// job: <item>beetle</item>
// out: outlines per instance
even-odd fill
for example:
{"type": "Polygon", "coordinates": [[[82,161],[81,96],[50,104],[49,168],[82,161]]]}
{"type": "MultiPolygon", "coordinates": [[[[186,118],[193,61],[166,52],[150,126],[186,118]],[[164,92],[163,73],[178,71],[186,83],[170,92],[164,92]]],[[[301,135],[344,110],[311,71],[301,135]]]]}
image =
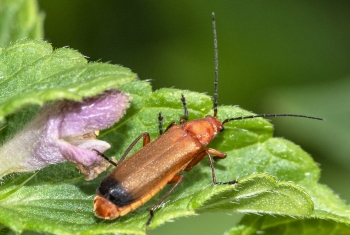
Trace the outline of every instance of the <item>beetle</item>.
{"type": "Polygon", "coordinates": [[[206,156],[208,157],[212,173],[212,180],[215,185],[220,184],[236,184],[236,180],[225,182],[217,182],[213,162],[212,155],[219,158],[226,158],[226,153],[210,148],[205,147],[221,132],[224,131],[224,124],[230,121],[261,117],[291,116],[296,117],[301,117],[322,120],[321,118],[294,114],[259,114],[247,116],[229,118],[223,121],[217,120],[218,80],[218,55],[216,34],[215,17],[213,12],[212,17],[214,37],[214,49],[215,73],[213,105],[213,116],[209,115],[200,119],[188,121],[188,111],[186,101],[183,94],[181,100],[184,110],[184,116],[180,118],[179,124],[175,122],[169,125],[163,134],[162,123],[163,117],[159,113],[158,118],[160,136],[151,142],[149,133],[145,132],[138,136],[127,149],[117,164],[110,160],[103,154],[95,150],[95,152],[116,167],[113,170],[101,183],[97,191],[97,195],[94,200],[94,211],[96,216],[105,219],[111,220],[124,215],[134,210],[144,204],[168,184],[174,184],[167,193],[156,202],[150,209],[150,215],[146,224],[146,229],[150,224],[154,215],[154,211],[179,184],[183,179],[183,175],[178,173],[182,171],[189,171],[206,156]],[[143,148],[142,148],[127,158],[126,157],[130,151],[141,138],[143,139],[143,148]]]}

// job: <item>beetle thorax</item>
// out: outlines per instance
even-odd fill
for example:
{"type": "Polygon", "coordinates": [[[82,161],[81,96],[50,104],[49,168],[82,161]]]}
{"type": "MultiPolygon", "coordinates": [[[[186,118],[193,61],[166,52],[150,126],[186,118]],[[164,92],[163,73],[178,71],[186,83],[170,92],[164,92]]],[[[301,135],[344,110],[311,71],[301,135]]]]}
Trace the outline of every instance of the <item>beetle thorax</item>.
{"type": "Polygon", "coordinates": [[[190,135],[196,139],[204,146],[208,145],[222,129],[222,126],[221,122],[216,119],[217,118],[210,116],[204,117],[206,118],[190,121],[184,124],[184,128],[190,135]]]}

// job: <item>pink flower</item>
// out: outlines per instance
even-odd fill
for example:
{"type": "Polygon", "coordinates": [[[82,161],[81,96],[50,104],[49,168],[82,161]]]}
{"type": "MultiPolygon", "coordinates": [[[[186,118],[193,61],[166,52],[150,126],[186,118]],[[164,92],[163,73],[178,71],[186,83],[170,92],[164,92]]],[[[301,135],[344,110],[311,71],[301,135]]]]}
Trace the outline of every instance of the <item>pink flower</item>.
{"type": "Polygon", "coordinates": [[[100,173],[108,168],[110,164],[91,150],[95,149],[102,153],[106,150],[111,147],[107,142],[96,139],[96,132],[103,129],[110,127],[122,117],[129,106],[130,97],[122,92],[115,90],[109,90],[91,98],[87,98],[80,102],[66,100],[58,101],[45,105],[38,113],[36,117],[21,131],[9,141],[0,148],[0,177],[13,172],[31,171],[40,169],[48,165],[68,160],[76,164],[78,168],[85,176],[85,180],[90,180],[96,177],[100,173]]]}

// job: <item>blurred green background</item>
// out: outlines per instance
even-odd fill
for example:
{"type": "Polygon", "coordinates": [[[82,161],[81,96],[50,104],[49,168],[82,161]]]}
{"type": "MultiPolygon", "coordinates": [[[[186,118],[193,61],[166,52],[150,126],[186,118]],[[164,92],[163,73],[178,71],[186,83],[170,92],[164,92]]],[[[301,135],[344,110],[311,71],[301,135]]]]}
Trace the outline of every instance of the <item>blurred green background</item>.
{"type": "MultiPolygon", "coordinates": [[[[285,137],[302,146],[319,163],[322,170],[321,182],[331,187],[342,198],[350,202],[350,189],[348,181],[350,177],[349,110],[350,98],[350,2],[345,0],[325,1],[298,0],[290,1],[271,0],[267,1],[183,1],[115,1],[69,0],[51,1],[39,0],[40,8],[46,13],[45,30],[45,39],[52,43],[54,47],[68,46],[78,50],[92,60],[108,61],[131,68],[143,80],[150,79],[154,88],[171,87],[213,94],[213,42],[211,18],[211,12],[216,12],[219,53],[219,104],[236,105],[256,113],[298,113],[326,118],[326,122],[288,118],[273,119],[277,136],[285,137]]],[[[227,216],[223,214],[210,214],[198,217],[181,219],[158,228],[148,234],[221,234],[235,221],[237,216],[227,216]]]]}

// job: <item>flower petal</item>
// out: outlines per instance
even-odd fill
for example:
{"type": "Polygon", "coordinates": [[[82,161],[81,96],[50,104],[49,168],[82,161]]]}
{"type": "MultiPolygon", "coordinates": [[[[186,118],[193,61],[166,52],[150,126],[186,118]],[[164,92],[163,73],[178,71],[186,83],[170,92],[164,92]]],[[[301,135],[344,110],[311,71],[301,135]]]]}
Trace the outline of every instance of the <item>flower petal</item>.
{"type": "Polygon", "coordinates": [[[108,143],[104,141],[96,139],[95,131],[101,130],[109,127],[119,120],[124,114],[129,105],[130,96],[127,95],[117,90],[108,90],[94,97],[85,99],[81,102],[67,101],[69,100],[57,101],[46,105],[39,111],[37,116],[21,131],[13,138],[0,148],[0,161],[5,164],[0,164],[0,177],[13,172],[31,171],[40,169],[48,165],[68,160],[76,164],[88,180],[94,178],[108,167],[110,164],[91,150],[95,149],[102,153],[110,147],[108,143]]]}

